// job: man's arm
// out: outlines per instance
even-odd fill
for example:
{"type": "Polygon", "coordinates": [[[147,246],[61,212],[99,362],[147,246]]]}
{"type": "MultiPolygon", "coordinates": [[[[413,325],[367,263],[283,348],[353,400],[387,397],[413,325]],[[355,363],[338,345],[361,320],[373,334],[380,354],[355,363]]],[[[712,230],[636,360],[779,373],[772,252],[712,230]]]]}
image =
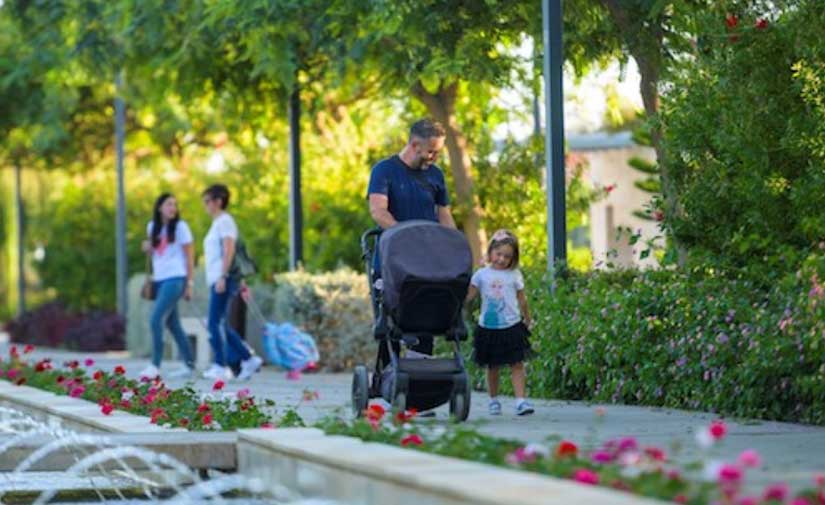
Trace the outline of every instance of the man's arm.
{"type": "Polygon", "coordinates": [[[437,206],[437,215],[439,223],[444,226],[454,229],[458,229],[453,218],[449,206],[437,206]]]}
{"type": "Polygon", "coordinates": [[[396,220],[388,210],[389,200],[386,195],[378,193],[369,193],[369,205],[370,215],[379,226],[383,229],[387,229],[397,224],[396,220]]]}

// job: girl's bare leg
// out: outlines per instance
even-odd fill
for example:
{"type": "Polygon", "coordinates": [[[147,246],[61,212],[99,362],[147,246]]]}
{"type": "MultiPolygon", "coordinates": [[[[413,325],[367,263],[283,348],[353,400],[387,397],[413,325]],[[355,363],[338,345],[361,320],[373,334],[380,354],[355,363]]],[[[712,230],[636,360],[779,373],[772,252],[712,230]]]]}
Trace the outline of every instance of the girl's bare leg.
{"type": "Polygon", "coordinates": [[[486,372],[487,378],[488,392],[490,397],[494,398],[498,395],[499,383],[499,373],[500,369],[497,367],[488,367],[486,372]]]}
{"type": "Polygon", "coordinates": [[[526,380],[526,374],[523,361],[515,364],[511,368],[511,375],[514,392],[516,398],[526,398],[526,390],[525,386],[526,380]]]}

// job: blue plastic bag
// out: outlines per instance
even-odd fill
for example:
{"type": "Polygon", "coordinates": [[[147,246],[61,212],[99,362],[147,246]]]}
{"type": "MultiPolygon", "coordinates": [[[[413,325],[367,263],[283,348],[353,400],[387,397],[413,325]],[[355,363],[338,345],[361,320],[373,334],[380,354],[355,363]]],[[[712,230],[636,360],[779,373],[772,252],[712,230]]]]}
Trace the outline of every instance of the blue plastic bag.
{"type": "Polygon", "coordinates": [[[263,343],[265,354],[269,362],[290,371],[300,371],[315,365],[319,360],[320,356],[316,345],[312,337],[292,324],[287,322],[280,324],[267,322],[264,327],[263,343]]]}

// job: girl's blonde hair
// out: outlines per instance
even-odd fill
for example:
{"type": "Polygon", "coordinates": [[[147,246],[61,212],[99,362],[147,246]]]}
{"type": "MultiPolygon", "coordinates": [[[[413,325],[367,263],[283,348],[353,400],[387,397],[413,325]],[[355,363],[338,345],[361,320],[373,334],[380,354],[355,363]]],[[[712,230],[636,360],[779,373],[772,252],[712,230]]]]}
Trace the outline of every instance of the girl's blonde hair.
{"type": "Polygon", "coordinates": [[[493,250],[503,245],[508,245],[512,247],[513,251],[513,256],[507,269],[514,269],[518,267],[519,261],[519,250],[518,239],[511,231],[504,229],[498,229],[492,236],[488,245],[486,256],[486,260],[489,264],[493,250]]]}

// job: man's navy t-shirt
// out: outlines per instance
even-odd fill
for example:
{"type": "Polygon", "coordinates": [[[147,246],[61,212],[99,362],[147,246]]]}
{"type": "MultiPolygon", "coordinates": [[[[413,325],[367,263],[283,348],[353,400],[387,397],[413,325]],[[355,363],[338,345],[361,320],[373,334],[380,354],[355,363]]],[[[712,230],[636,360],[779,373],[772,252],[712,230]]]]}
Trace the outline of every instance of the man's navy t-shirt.
{"type": "Polygon", "coordinates": [[[367,195],[375,193],[386,195],[389,201],[388,209],[397,222],[418,219],[423,219],[438,222],[436,206],[446,207],[449,203],[445,180],[442,172],[436,165],[430,165],[427,169],[421,170],[410,169],[401,159],[396,155],[378,162],[372,169],[367,195]]]}

